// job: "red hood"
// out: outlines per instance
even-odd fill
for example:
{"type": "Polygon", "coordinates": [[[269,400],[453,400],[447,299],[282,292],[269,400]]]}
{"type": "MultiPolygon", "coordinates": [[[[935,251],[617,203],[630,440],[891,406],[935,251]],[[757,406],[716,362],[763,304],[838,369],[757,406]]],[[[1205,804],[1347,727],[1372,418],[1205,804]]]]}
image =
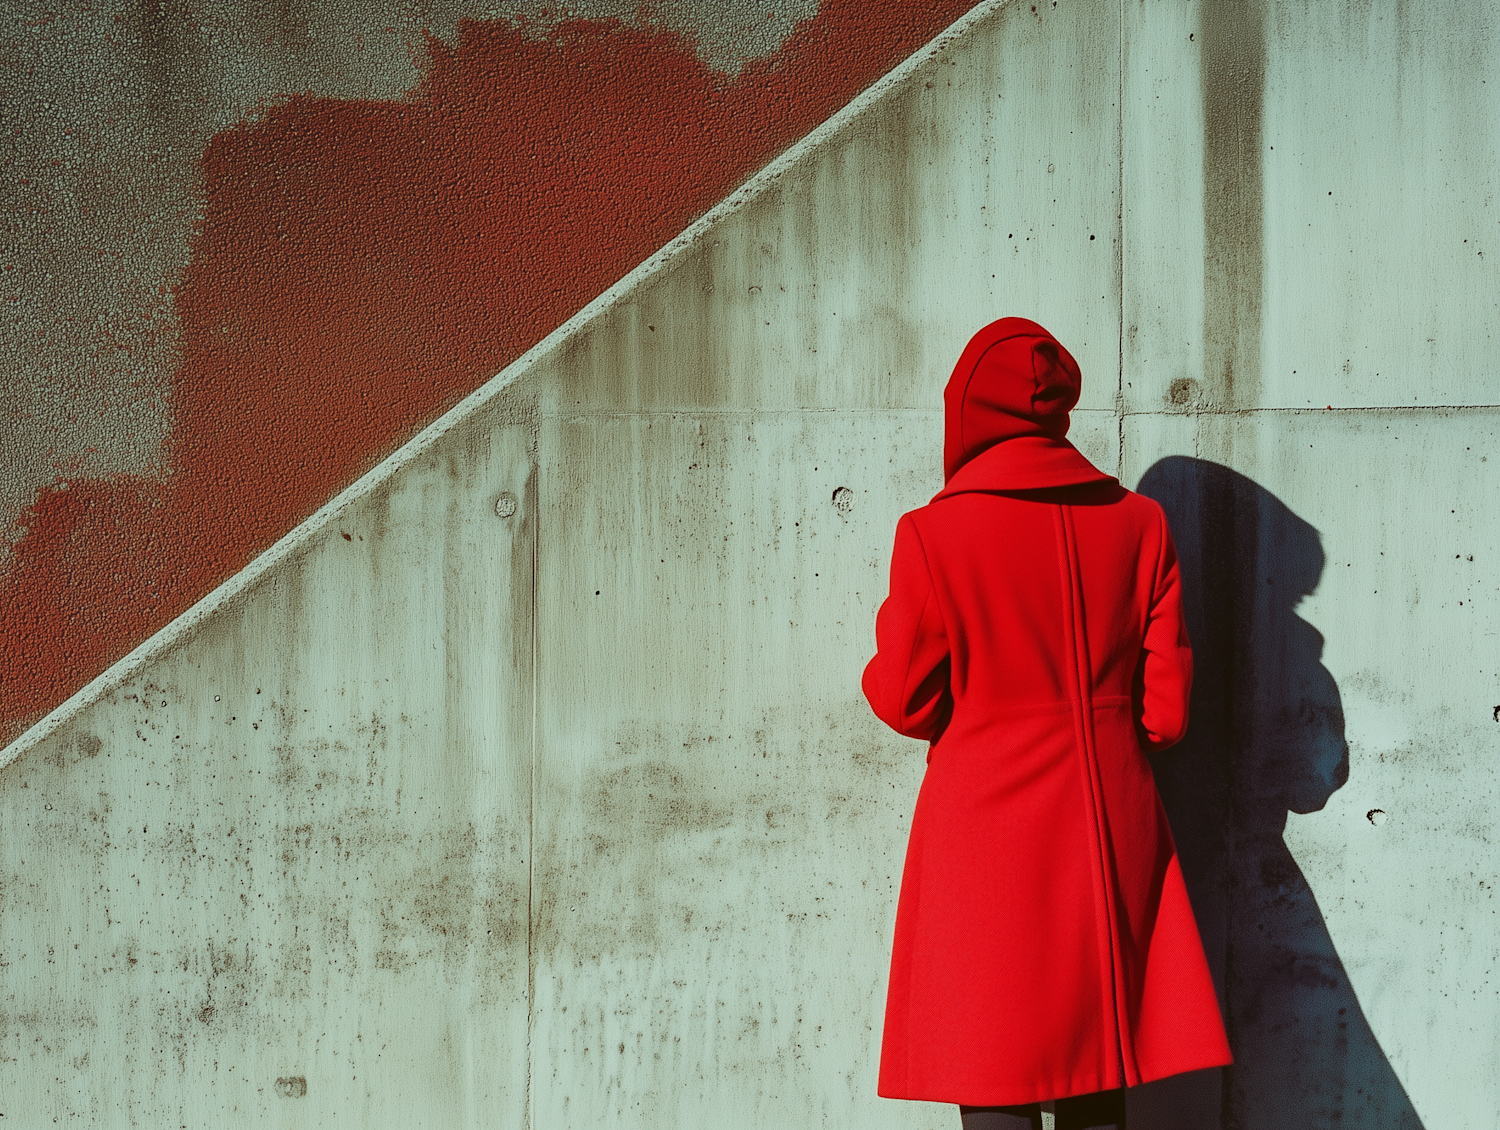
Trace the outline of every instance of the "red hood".
{"type": "Polygon", "coordinates": [[[998,442],[1020,436],[1066,436],[1070,412],[1080,396],[1081,376],[1077,362],[1047,330],[1028,319],[1007,317],[987,325],[972,338],[964,350],[946,387],[944,461],[945,483],[967,461],[998,442]]]}
{"type": "Polygon", "coordinates": [[[1069,428],[1069,414],[1079,397],[1082,379],[1076,360],[1045,328],[1025,318],[1005,317],[986,326],[971,339],[962,354],[945,389],[944,494],[977,489],[1030,489],[1110,480],[1096,469],[1064,438],[1069,428]]]}

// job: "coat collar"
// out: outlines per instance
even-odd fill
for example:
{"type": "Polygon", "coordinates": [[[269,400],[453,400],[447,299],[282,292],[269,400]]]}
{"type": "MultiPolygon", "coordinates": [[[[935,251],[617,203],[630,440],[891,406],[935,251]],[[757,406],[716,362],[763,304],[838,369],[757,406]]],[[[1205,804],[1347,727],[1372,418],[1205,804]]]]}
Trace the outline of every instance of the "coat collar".
{"type": "Polygon", "coordinates": [[[967,492],[997,492],[1041,489],[1117,481],[1096,468],[1065,438],[1029,434],[1002,441],[983,451],[962,465],[932,501],[967,492]]]}

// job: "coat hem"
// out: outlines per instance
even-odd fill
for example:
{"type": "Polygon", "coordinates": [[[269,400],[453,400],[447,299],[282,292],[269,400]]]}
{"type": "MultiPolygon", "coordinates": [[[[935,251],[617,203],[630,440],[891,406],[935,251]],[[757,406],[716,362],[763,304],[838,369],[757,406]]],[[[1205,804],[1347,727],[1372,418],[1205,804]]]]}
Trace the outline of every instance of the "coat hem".
{"type": "Polygon", "coordinates": [[[1231,1066],[1232,1056],[1220,1053],[1201,1060],[1195,1058],[1140,1065],[1138,1079],[1127,1082],[1118,1075],[1077,1077],[1024,1088],[1003,1088],[995,1090],[958,1091],[941,1088],[930,1090],[924,1087],[897,1087],[881,1083],[877,1087],[878,1097],[895,1100],[936,1102],[976,1106],[1020,1105],[1035,1102],[1042,1102],[1143,1084],[1194,1071],[1231,1066]]]}
{"type": "Polygon", "coordinates": [[[972,1106],[1020,1105],[1115,1089],[1122,1086],[1123,1082],[1118,1076],[1110,1077],[1089,1076],[1076,1078],[1023,1088],[1004,1088],[996,1090],[963,1090],[878,1087],[877,1092],[881,1098],[948,1103],[972,1106]]]}

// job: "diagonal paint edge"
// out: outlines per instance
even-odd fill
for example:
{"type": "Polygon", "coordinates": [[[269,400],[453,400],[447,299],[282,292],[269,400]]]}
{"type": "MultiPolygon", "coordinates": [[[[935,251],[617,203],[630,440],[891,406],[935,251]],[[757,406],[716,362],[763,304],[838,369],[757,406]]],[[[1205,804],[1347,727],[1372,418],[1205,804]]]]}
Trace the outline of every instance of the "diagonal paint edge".
{"type": "Polygon", "coordinates": [[[714,228],[754,200],[902,85],[917,70],[1010,0],[983,0],[770,162],[692,224],[495,375],[296,526],[240,570],[44,716],[0,752],[0,770],[30,750],[107,694],[130,680],[148,665],[191,637],[212,616],[250,590],[272,570],[304,548],[350,506],[367,497],[460,424],[485,407],[569,341],[592,327],[600,318],[683,257],[714,228]]]}

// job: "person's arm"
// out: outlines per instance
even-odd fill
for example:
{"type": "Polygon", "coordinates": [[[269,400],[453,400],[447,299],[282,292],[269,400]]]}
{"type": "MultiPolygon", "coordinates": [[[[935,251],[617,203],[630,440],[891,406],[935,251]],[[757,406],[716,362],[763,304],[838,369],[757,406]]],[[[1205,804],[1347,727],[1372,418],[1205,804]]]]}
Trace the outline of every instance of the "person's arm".
{"type": "Polygon", "coordinates": [[[891,567],[890,593],[876,615],[877,652],[865,668],[862,680],[863,691],[876,715],[893,729],[909,737],[936,741],[950,718],[952,706],[949,647],[920,536],[908,515],[897,524],[891,567]]]}
{"type": "Polygon", "coordinates": [[[1186,732],[1193,671],[1192,654],[1183,613],[1180,576],[1175,547],[1164,515],[1159,514],[1161,533],[1152,604],[1149,612],[1136,679],[1135,708],[1137,726],[1142,746],[1151,751],[1164,749],[1180,741],[1186,732]]]}

